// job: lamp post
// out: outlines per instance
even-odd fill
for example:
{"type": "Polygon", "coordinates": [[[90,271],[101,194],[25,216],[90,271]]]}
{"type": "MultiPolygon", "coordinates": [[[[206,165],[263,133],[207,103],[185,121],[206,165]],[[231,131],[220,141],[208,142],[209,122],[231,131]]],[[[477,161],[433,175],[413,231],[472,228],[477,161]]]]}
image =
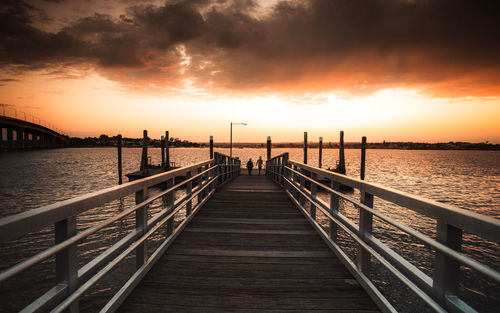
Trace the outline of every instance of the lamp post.
{"type": "Polygon", "coordinates": [[[230,125],[230,157],[232,157],[232,126],[235,125],[242,125],[246,126],[248,124],[244,123],[235,123],[231,122],[230,125]]]}

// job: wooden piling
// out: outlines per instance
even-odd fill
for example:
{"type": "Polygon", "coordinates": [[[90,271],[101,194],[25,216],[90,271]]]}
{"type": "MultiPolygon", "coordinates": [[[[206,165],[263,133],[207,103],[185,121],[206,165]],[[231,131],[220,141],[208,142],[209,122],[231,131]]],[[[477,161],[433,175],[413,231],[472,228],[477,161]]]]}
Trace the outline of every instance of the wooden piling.
{"type": "Polygon", "coordinates": [[[361,150],[361,162],[360,175],[360,179],[363,180],[364,180],[365,176],[365,169],[366,151],[366,136],[364,136],[362,137],[361,150]]]}
{"type": "Polygon", "coordinates": [[[161,136],[160,146],[161,148],[161,164],[162,168],[165,168],[165,143],[164,136],[161,136]]]}
{"type": "Polygon", "coordinates": [[[120,133],[117,137],[117,144],[118,162],[118,184],[121,185],[122,183],[122,136],[120,133]]]}
{"type": "Polygon", "coordinates": [[[307,132],[304,132],[304,146],[303,151],[304,149],[303,153],[304,155],[303,162],[305,164],[307,164],[307,132]]]}
{"type": "Polygon", "coordinates": [[[322,153],[323,141],[323,137],[319,137],[319,147],[318,164],[319,168],[323,167],[322,166],[322,153]]]}
{"type": "Polygon", "coordinates": [[[339,153],[339,173],[344,174],[346,174],[345,160],[344,147],[344,132],[342,131],[340,131],[339,153]]]}
{"type": "Polygon", "coordinates": [[[170,170],[170,161],[169,144],[169,131],[166,131],[165,134],[165,168],[167,171],[170,170]]]}
{"type": "Polygon", "coordinates": [[[147,149],[148,141],[147,130],[144,130],[143,133],[142,151],[141,162],[140,171],[145,170],[147,166],[147,149]]]}
{"type": "Polygon", "coordinates": [[[271,159],[271,136],[268,136],[267,139],[267,160],[271,159]]]}
{"type": "Polygon", "coordinates": [[[210,140],[209,143],[210,141],[209,147],[210,145],[210,159],[213,159],[214,157],[214,149],[213,136],[210,136],[210,140]]]}

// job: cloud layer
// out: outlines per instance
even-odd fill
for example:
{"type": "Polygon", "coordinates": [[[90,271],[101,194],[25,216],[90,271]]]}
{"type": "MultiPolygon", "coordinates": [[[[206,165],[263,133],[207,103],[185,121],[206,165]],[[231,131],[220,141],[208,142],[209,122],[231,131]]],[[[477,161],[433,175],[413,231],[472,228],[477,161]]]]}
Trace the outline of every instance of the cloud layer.
{"type": "Polygon", "coordinates": [[[65,16],[50,15],[40,9],[36,2],[30,4],[13,0],[7,0],[0,5],[0,66],[4,72],[19,73],[30,70],[45,69],[54,72],[70,68],[95,68],[101,75],[138,91],[172,91],[190,86],[207,90],[233,93],[342,91],[352,93],[368,93],[379,89],[399,87],[419,88],[439,96],[496,96],[500,94],[500,40],[498,34],[500,5],[498,1],[436,0],[369,0],[361,1],[339,0],[281,1],[263,8],[258,1],[247,0],[233,1],[213,0],[169,1],[161,5],[146,4],[127,7],[116,15],[96,13],[68,21],[56,31],[45,31],[39,21],[54,19],[65,20],[65,16]]]}

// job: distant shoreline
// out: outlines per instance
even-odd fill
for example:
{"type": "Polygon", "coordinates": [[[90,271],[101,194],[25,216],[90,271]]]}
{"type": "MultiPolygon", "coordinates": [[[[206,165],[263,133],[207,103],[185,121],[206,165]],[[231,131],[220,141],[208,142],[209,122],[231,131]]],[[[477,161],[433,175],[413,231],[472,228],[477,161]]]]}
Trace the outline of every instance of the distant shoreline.
{"type": "MultiPolygon", "coordinates": [[[[381,142],[367,142],[366,149],[427,150],[477,150],[496,151],[500,150],[500,144],[492,144],[488,142],[477,143],[461,142],[432,143],[410,142],[394,142],[385,141],[381,142]]],[[[100,136],[99,138],[95,137],[79,138],[74,137],[70,139],[70,143],[68,147],[117,147],[117,137],[100,136]]],[[[170,148],[183,147],[209,148],[209,142],[192,142],[175,138],[170,138],[169,144],[170,148]]],[[[122,146],[128,148],[133,147],[142,148],[142,138],[123,138],[122,142],[122,146]]],[[[262,143],[233,143],[233,148],[266,148],[266,142],[262,143]]],[[[272,143],[272,148],[303,148],[303,142],[283,143],[272,143]]],[[[357,142],[346,142],[344,145],[345,149],[361,149],[361,143],[357,142]]],[[[340,144],[336,142],[323,142],[323,149],[338,149],[340,144]]],[[[161,147],[161,142],[157,139],[150,139],[148,147],[161,147]]],[[[214,148],[229,148],[229,143],[225,142],[221,143],[214,142],[214,148]]],[[[308,148],[317,149],[319,146],[318,142],[308,142],[308,148]]]]}

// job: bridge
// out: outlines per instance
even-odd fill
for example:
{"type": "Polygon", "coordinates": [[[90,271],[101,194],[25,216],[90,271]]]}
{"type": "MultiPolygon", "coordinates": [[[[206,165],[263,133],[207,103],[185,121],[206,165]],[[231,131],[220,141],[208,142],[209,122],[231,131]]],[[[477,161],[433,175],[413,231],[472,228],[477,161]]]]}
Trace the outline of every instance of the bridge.
{"type": "Polygon", "coordinates": [[[34,117],[31,122],[26,119],[26,114],[24,114],[25,120],[17,118],[17,111],[12,117],[7,115],[4,110],[2,115],[0,115],[0,150],[6,150],[10,151],[17,150],[45,149],[52,148],[59,148],[65,146],[69,141],[68,137],[63,135],[60,132],[48,127],[52,125],[42,125],[42,122],[39,118],[36,124],[36,120],[34,117]],[[6,140],[4,140],[4,128],[6,135],[6,140]]]}
{"type": "MultiPolygon", "coordinates": [[[[495,284],[500,284],[500,273],[489,264],[484,264],[461,252],[463,234],[472,234],[496,244],[500,244],[500,221],[496,219],[291,160],[287,152],[266,160],[266,176],[241,175],[241,161],[216,152],[212,159],[0,219],[0,242],[8,242],[53,225],[55,243],[0,273],[1,293],[8,299],[23,298],[22,292],[32,283],[16,286],[13,279],[35,265],[55,257],[56,282],[39,297],[25,306],[22,312],[78,312],[87,306],[82,297],[114,271],[122,263],[132,261],[134,269],[98,310],[102,312],[305,312],[397,312],[398,308],[420,303],[422,311],[453,312],[477,312],[458,293],[461,268],[465,267],[486,277],[495,284]],[[428,247],[433,261],[431,275],[411,263],[407,256],[383,242],[374,228],[374,220],[382,221],[404,234],[404,240],[417,239],[428,247]],[[377,210],[375,201],[384,201],[416,212],[435,222],[435,239],[428,236],[377,210]],[[78,260],[85,251],[85,240],[102,232],[109,226],[130,217],[136,225],[109,244],[104,244],[98,256],[83,265],[78,260]],[[124,207],[111,216],[85,229],[77,229],[77,217],[94,208],[122,199],[128,195],[134,195],[136,204],[124,207]],[[383,292],[372,274],[380,269],[391,275],[395,286],[406,291],[402,297],[390,298],[383,292]],[[339,209],[341,203],[350,203],[360,213],[355,219],[347,217],[339,209]],[[340,184],[356,189],[355,193],[346,194],[339,191],[340,184]],[[175,184],[175,177],[186,176],[185,180],[175,184]],[[165,186],[159,192],[157,185],[165,186]]],[[[2,300],[2,307],[10,301],[2,300]]]]}

